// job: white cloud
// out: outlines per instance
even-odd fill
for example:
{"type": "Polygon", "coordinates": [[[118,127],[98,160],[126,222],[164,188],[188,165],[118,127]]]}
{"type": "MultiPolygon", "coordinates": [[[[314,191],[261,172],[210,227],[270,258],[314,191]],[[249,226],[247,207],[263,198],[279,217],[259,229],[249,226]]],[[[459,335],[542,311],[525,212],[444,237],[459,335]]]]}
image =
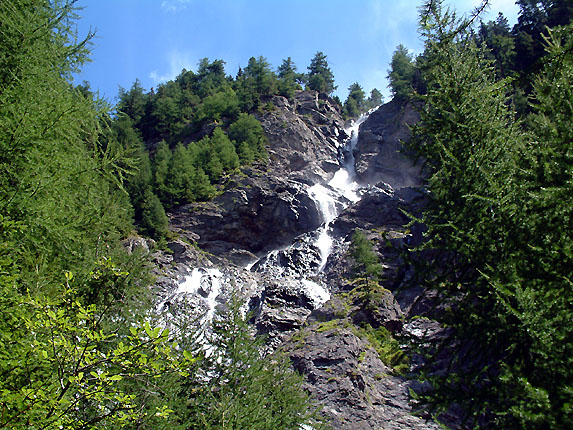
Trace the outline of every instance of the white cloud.
{"type": "Polygon", "coordinates": [[[164,0],[161,4],[162,9],[167,12],[177,12],[185,9],[187,6],[191,1],[192,0],[164,0]]]}
{"type": "Polygon", "coordinates": [[[183,52],[176,50],[171,50],[166,55],[166,61],[168,64],[167,70],[161,72],[154,70],[149,74],[149,78],[153,81],[155,85],[174,79],[180,74],[183,69],[191,70],[196,65],[197,61],[190,52],[183,52]]]}

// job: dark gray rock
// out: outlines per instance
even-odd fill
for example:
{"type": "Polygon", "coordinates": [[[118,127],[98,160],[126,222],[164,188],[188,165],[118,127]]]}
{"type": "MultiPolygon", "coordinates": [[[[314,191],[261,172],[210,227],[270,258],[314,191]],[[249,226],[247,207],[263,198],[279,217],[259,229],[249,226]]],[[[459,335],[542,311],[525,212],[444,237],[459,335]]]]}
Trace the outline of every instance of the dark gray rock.
{"type": "Polygon", "coordinates": [[[339,149],[347,137],[344,131],[344,122],[340,112],[333,100],[314,91],[298,91],[292,101],[280,96],[273,96],[269,101],[276,108],[257,115],[262,125],[269,142],[268,151],[270,159],[269,168],[275,175],[279,175],[307,183],[328,180],[339,167],[339,149]]]}
{"type": "Polygon", "coordinates": [[[275,277],[275,279],[282,276],[285,277],[289,276],[298,278],[311,275],[317,271],[320,264],[321,258],[320,252],[315,243],[317,232],[312,232],[301,235],[292,241],[291,245],[286,248],[273,251],[264,256],[254,264],[251,270],[255,272],[261,272],[275,277]]]}
{"type": "Polygon", "coordinates": [[[386,230],[400,229],[408,222],[408,218],[400,209],[405,207],[404,201],[395,195],[394,190],[388,187],[383,188],[371,187],[362,197],[360,201],[344,210],[335,221],[332,225],[332,229],[334,236],[349,239],[349,235],[357,228],[368,230],[382,227],[386,230]]]}
{"type": "Polygon", "coordinates": [[[243,262],[253,255],[260,255],[268,251],[287,245],[298,235],[316,229],[320,224],[320,216],[315,203],[306,192],[304,185],[294,181],[288,181],[275,176],[257,177],[244,177],[231,188],[210,202],[185,205],[175,209],[170,215],[170,226],[173,231],[185,236],[192,235],[197,238],[198,245],[203,249],[218,256],[224,256],[237,263],[243,262]]]}
{"type": "Polygon", "coordinates": [[[401,141],[409,141],[411,134],[409,126],[419,121],[419,115],[412,104],[403,105],[392,100],[373,112],[361,126],[357,145],[354,151],[356,172],[360,182],[366,184],[373,184],[381,181],[390,184],[394,189],[420,185],[421,171],[421,164],[415,164],[409,156],[403,153],[404,148],[401,141]]]}
{"type": "Polygon", "coordinates": [[[306,378],[305,387],[322,407],[323,414],[329,419],[332,430],[352,429],[439,429],[436,424],[411,414],[412,408],[409,396],[409,382],[404,378],[392,375],[391,369],[384,364],[366,340],[362,339],[351,329],[342,324],[331,328],[333,321],[321,324],[315,323],[293,336],[283,348],[290,358],[294,368],[306,378]]]}

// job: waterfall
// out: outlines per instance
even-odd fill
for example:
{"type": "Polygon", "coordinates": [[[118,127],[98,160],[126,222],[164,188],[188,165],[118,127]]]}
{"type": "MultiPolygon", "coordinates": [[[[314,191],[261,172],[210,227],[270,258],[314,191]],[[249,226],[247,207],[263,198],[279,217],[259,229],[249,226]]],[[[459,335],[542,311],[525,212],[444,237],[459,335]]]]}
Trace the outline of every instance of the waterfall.
{"type": "Polygon", "coordinates": [[[336,219],[342,209],[348,206],[349,203],[355,203],[361,199],[358,194],[359,184],[355,181],[354,150],[357,144],[360,124],[361,125],[368,117],[374,109],[363,114],[345,130],[350,137],[343,150],[343,158],[341,167],[334,175],[327,185],[315,184],[308,189],[309,196],[315,201],[321,214],[323,223],[319,229],[318,236],[315,243],[320,251],[321,261],[318,270],[318,274],[322,271],[326,265],[329,256],[332,249],[333,240],[329,233],[330,224],[336,219]]]}
{"type": "Polygon", "coordinates": [[[221,291],[221,286],[223,275],[218,269],[214,268],[207,269],[201,268],[194,268],[191,275],[186,276],[184,280],[178,284],[177,289],[165,300],[160,303],[157,308],[159,315],[166,309],[178,302],[191,301],[201,313],[199,320],[202,327],[208,326],[212,322],[215,312],[217,304],[216,300],[221,291]]]}
{"type": "Polygon", "coordinates": [[[314,200],[321,217],[321,226],[315,231],[300,236],[289,246],[269,252],[258,260],[241,269],[222,268],[225,274],[214,268],[195,268],[178,284],[177,289],[155,309],[161,314],[168,309],[174,312],[187,312],[197,317],[201,328],[208,329],[214,317],[218,301],[222,302],[234,290],[245,287],[245,282],[236,278],[239,270],[251,273],[253,279],[257,279],[264,285],[270,281],[288,286],[294,293],[302,291],[315,309],[330,299],[330,293],[318,276],[324,269],[335,242],[330,233],[331,224],[347,206],[360,200],[360,186],[355,180],[354,158],[353,153],[357,143],[359,126],[368,118],[369,112],[354,121],[345,131],[350,136],[342,150],[340,168],[327,184],[315,184],[307,188],[308,195],[314,200]]]}

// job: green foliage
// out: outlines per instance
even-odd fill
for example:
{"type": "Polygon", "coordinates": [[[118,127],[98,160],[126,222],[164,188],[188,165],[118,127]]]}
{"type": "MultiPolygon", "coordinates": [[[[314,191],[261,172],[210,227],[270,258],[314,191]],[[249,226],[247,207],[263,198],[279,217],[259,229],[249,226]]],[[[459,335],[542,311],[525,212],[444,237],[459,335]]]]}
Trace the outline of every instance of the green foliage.
{"type": "Polygon", "coordinates": [[[408,372],[410,367],[410,361],[408,356],[402,349],[399,343],[386,328],[382,326],[376,329],[375,330],[368,324],[363,327],[357,329],[357,334],[359,337],[367,339],[379,356],[380,360],[387,366],[392,368],[394,374],[402,375],[408,372]]]}
{"type": "Polygon", "coordinates": [[[171,164],[172,153],[165,141],[161,141],[158,147],[154,158],[153,167],[154,180],[155,184],[155,189],[160,200],[164,202],[168,202],[171,200],[168,180],[169,170],[170,162],[171,164]]]}
{"type": "MultiPolygon", "coordinates": [[[[239,158],[236,152],[235,147],[221,128],[216,128],[211,138],[211,144],[216,152],[217,156],[220,160],[222,165],[225,170],[231,172],[239,167],[239,158]]],[[[257,120],[257,124],[260,125],[257,120]]]]}
{"type": "Polygon", "coordinates": [[[328,94],[332,93],[337,88],[334,84],[334,76],[328,65],[327,56],[321,52],[319,50],[312,59],[310,64],[308,67],[309,72],[308,75],[308,82],[307,87],[312,90],[328,94]]]}
{"type": "Polygon", "coordinates": [[[383,103],[383,96],[378,89],[374,88],[372,90],[368,99],[368,103],[367,104],[369,109],[379,106],[383,103]]]}
{"type": "Polygon", "coordinates": [[[124,113],[127,117],[131,119],[134,124],[138,124],[144,118],[147,101],[147,97],[144,92],[144,89],[141,85],[141,83],[137,78],[128,92],[126,90],[120,87],[118,96],[119,100],[117,107],[117,111],[124,113]]]}
{"type": "Polygon", "coordinates": [[[252,57],[250,58],[247,66],[244,70],[244,77],[246,81],[251,83],[253,90],[260,96],[267,96],[275,93],[276,85],[276,77],[265,57],[259,56],[258,58],[252,57]]]}
{"type": "Polygon", "coordinates": [[[300,74],[296,72],[296,66],[290,57],[286,58],[278,68],[278,93],[290,99],[294,98],[295,90],[302,89],[301,84],[304,80],[304,77],[300,74]]]}
{"type": "Polygon", "coordinates": [[[230,119],[236,118],[239,112],[239,101],[233,89],[229,87],[225,87],[220,91],[206,97],[199,106],[196,116],[196,121],[200,122],[205,120],[218,122],[224,117],[230,119]]]}
{"type": "Polygon", "coordinates": [[[411,147],[427,160],[430,175],[427,182],[429,204],[422,220],[428,226],[427,241],[421,249],[432,249],[426,281],[454,303],[453,311],[441,317],[454,329],[456,338],[472,348],[471,362],[455,351],[450,372],[444,379],[436,378],[437,399],[464,405],[476,423],[478,418],[502,428],[564,428],[571,419],[570,395],[572,386],[570,324],[571,285],[569,269],[573,258],[571,236],[564,226],[571,218],[572,159],[570,122],[573,118],[570,84],[573,68],[571,27],[550,32],[545,69],[534,82],[535,99],[527,133],[514,119],[507,100],[508,82],[498,80],[488,54],[476,46],[468,28],[468,21],[460,21],[448,11],[444,13],[431,2],[427,2],[422,20],[426,45],[428,91],[420,125],[415,127],[411,147]]]}
{"type": "Polygon", "coordinates": [[[71,75],[86,59],[90,34],[86,40],[77,40],[74,29],[73,2],[41,3],[33,7],[30,2],[17,0],[9,3],[3,2],[0,11],[1,28],[0,33],[0,155],[0,207],[3,215],[26,226],[13,250],[18,265],[31,285],[41,289],[68,267],[88,265],[102,248],[111,244],[131,228],[131,211],[122,186],[122,181],[131,167],[126,150],[116,142],[101,138],[107,135],[107,107],[100,101],[93,99],[88,89],[70,85],[71,75]]]}
{"type": "Polygon", "coordinates": [[[357,230],[352,237],[351,250],[352,256],[355,262],[355,270],[358,276],[364,277],[368,280],[376,282],[381,278],[383,270],[376,253],[372,249],[372,245],[363,232],[357,230]]]}
{"type": "MultiPolygon", "coordinates": [[[[229,128],[229,137],[240,150],[242,144],[246,144],[253,155],[255,159],[262,159],[266,157],[266,151],[265,147],[268,142],[260,122],[254,117],[248,114],[242,113],[239,117],[229,128]]],[[[243,158],[244,162],[248,163],[247,158],[243,158]]],[[[245,157],[244,151],[246,151],[245,147],[243,150],[243,157],[245,157]]]]}
{"type": "Polygon", "coordinates": [[[547,1],[519,0],[516,2],[520,7],[520,12],[518,17],[518,21],[514,28],[516,55],[516,67],[520,72],[530,74],[536,66],[539,61],[545,54],[542,34],[547,34],[545,29],[570,24],[573,17],[573,5],[567,0],[547,1]]]}
{"type": "Polygon", "coordinates": [[[388,70],[389,87],[395,99],[401,101],[407,100],[413,94],[413,86],[415,74],[415,68],[412,56],[404,45],[400,44],[396,49],[391,59],[390,70],[388,70]]]}
{"type": "Polygon", "coordinates": [[[358,117],[361,113],[367,109],[365,94],[362,88],[358,83],[354,83],[348,88],[349,94],[344,104],[343,109],[343,113],[346,118],[354,118],[358,117]]]}
{"type": "MultiPolygon", "coordinates": [[[[6,294],[8,285],[2,282],[0,333],[2,339],[0,351],[0,389],[2,393],[2,412],[0,426],[14,428],[67,428],[74,429],[111,427],[116,428],[130,427],[137,422],[155,422],[167,419],[169,411],[166,405],[149,411],[146,407],[150,401],[147,396],[159,397],[157,383],[159,377],[172,372],[187,373],[195,361],[192,357],[179,357],[168,337],[168,331],[152,327],[147,322],[132,325],[127,333],[107,328],[105,322],[110,308],[82,304],[73,288],[75,284],[72,273],[66,272],[66,286],[56,299],[21,295],[6,294]]],[[[105,260],[92,277],[97,281],[111,267],[105,260]]],[[[125,277],[127,273],[112,269],[116,277],[125,277]]]]}
{"type": "Polygon", "coordinates": [[[316,406],[311,403],[309,397],[302,389],[302,377],[291,370],[285,357],[279,354],[263,357],[261,353],[265,338],[253,336],[245,319],[241,314],[239,301],[234,301],[228,311],[218,315],[213,324],[213,333],[209,340],[209,352],[203,361],[194,379],[188,380],[191,396],[185,416],[185,427],[189,429],[241,429],[246,428],[254,430],[281,429],[299,430],[302,425],[309,425],[316,429],[321,428],[316,406]]]}
{"type": "MultiPolygon", "coordinates": [[[[173,153],[165,140],[159,144],[152,164],[141,140],[158,142],[163,135],[169,141],[183,130],[197,111],[209,113],[200,121],[214,121],[217,114],[222,121],[238,112],[219,106],[216,95],[226,91],[231,96],[222,61],[202,61],[198,73],[184,72],[176,80],[159,87],[156,93],[144,94],[138,82],[128,91],[121,90],[117,114],[112,118],[109,107],[90,92],[89,85],[71,86],[71,75],[87,58],[89,38],[77,41],[75,27],[74,1],[40,1],[16,0],[0,4],[0,428],[97,428],[178,428],[182,418],[173,413],[190,395],[180,390],[183,379],[205,383],[205,370],[199,379],[195,355],[178,347],[160,327],[152,327],[149,319],[142,317],[148,282],[141,253],[126,254],[119,241],[130,233],[132,212],[126,193],[134,203],[133,214],[141,227],[151,235],[163,236],[168,222],[156,192],[171,205],[184,199],[209,198],[214,190],[200,165],[206,156],[219,161],[224,169],[233,170],[239,164],[235,146],[219,128],[203,144],[177,145],[173,153]],[[60,284],[63,272],[66,280],[64,288],[60,284]],[[199,103],[208,99],[202,110],[199,103]]],[[[300,390],[300,379],[290,372],[281,358],[263,365],[258,355],[241,351],[241,344],[235,344],[236,370],[227,374],[239,377],[239,370],[259,368],[266,377],[247,372],[253,383],[234,386],[223,377],[219,382],[235,390],[224,394],[233,399],[254,399],[269,427],[260,426],[254,428],[299,428],[298,423],[311,423],[306,396],[300,390]],[[246,397],[242,387],[251,390],[246,397]]],[[[263,144],[257,127],[249,126],[256,146],[263,144]]]]}
{"type": "Polygon", "coordinates": [[[144,193],[139,207],[141,211],[140,218],[140,227],[143,234],[146,234],[155,239],[161,239],[167,234],[168,228],[168,218],[165,212],[164,208],[159,199],[150,189],[146,189],[144,193]]]}
{"type": "Polygon", "coordinates": [[[482,22],[479,31],[479,41],[484,44],[489,49],[486,52],[486,58],[494,60],[496,70],[498,77],[503,78],[508,77],[512,70],[516,58],[515,47],[515,43],[510,30],[507,19],[500,13],[495,21],[491,21],[486,24],[482,22]]]}
{"type": "MultiPolygon", "coordinates": [[[[145,94],[139,82],[135,82],[129,91],[120,90],[117,116],[111,121],[112,137],[123,148],[132,152],[129,160],[137,169],[137,173],[129,179],[127,187],[134,210],[135,220],[140,232],[160,239],[166,232],[164,208],[170,209],[181,204],[210,199],[216,194],[216,188],[224,175],[232,173],[241,166],[266,158],[266,137],[258,120],[244,111],[264,106],[275,108],[270,101],[261,105],[261,99],[277,93],[277,78],[264,57],[252,57],[244,71],[240,71],[235,81],[225,76],[223,60],[210,61],[206,58],[200,61],[197,73],[185,70],[174,80],[161,85],[156,90],[145,94]],[[151,158],[147,149],[157,147],[151,158]],[[212,135],[205,135],[205,129],[213,129],[212,135]],[[153,174],[149,177],[149,165],[153,174]]],[[[281,70],[282,84],[294,83],[299,87],[300,75],[295,73],[296,68],[290,60],[281,70]]]]}

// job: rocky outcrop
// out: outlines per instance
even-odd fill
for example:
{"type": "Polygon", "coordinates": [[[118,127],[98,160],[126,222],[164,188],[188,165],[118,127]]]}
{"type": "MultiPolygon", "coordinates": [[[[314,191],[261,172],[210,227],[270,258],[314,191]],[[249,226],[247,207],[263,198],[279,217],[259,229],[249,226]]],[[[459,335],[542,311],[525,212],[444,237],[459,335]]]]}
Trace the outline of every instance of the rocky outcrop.
{"type": "Polygon", "coordinates": [[[257,114],[269,141],[269,169],[274,175],[278,175],[302,182],[313,183],[324,181],[330,178],[339,167],[339,152],[342,145],[348,136],[344,131],[344,122],[339,109],[335,102],[327,96],[313,91],[298,91],[292,101],[280,96],[273,96],[269,101],[271,108],[261,114],[257,114]]]}
{"type": "Polygon", "coordinates": [[[343,130],[344,122],[337,106],[332,99],[313,91],[298,91],[293,101],[280,96],[271,96],[262,112],[257,113],[269,142],[267,149],[269,154],[268,164],[243,169],[242,174],[235,176],[228,181],[222,194],[209,202],[190,204],[175,208],[170,215],[170,229],[196,243],[205,251],[228,259],[237,264],[247,264],[268,251],[286,246],[298,235],[314,230],[322,223],[316,205],[306,191],[307,184],[326,181],[339,167],[338,161],[340,149],[347,136],[343,130]]]}
{"type": "Polygon", "coordinates": [[[260,255],[266,252],[286,245],[299,235],[317,228],[320,224],[320,217],[315,202],[310,198],[303,185],[297,182],[268,175],[263,177],[254,175],[236,179],[223,194],[209,202],[189,204],[176,208],[170,215],[170,228],[175,232],[195,240],[202,249],[215,255],[225,257],[238,264],[245,264],[256,259],[256,255],[260,255]]]}
{"type": "Polygon", "coordinates": [[[394,229],[401,229],[404,224],[408,222],[408,217],[399,210],[405,206],[406,202],[390,187],[386,184],[382,183],[377,186],[371,187],[362,197],[360,201],[344,210],[332,225],[333,232],[336,237],[349,238],[348,235],[353,232],[356,228],[367,230],[378,228],[383,228],[387,231],[394,229]]]}
{"type": "MultiPolygon", "coordinates": [[[[380,355],[364,335],[365,331],[358,328],[363,321],[353,321],[352,316],[357,307],[336,296],[321,308],[313,312],[309,318],[307,326],[297,333],[282,347],[289,356],[295,369],[306,377],[305,387],[323,408],[323,413],[334,430],[380,429],[439,429],[438,425],[425,419],[412,415],[415,406],[410,398],[409,391],[413,383],[401,376],[396,375],[392,368],[383,362],[380,355]],[[350,316],[346,317],[350,307],[350,316]]],[[[383,320],[398,322],[400,315],[392,296],[389,292],[385,297],[389,303],[388,309],[379,309],[383,320]]]]}
{"type": "Polygon", "coordinates": [[[419,120],[419,114],[411,103],[404,105],[395,101],[391,101],[372,113],[369,117],[361,126],[357,145],[354,151],[356,172],[358,180],[364,184],[372,184],[380,182],[388,183],[395,189],[420,185],[421,171],[421,165],[416,163],[405,153],[402,141],[408,141],[411,135],[409,127],[419,120]]]}
{"type": "MultiPolygon", "coordinates": [[[[367,334],[369,330],[389,331],[400,339],[437,337],[443,328],[429,320],[411,321],[413,315],[426,315],[436,301],[425,290],[408,281],[413,278],[412,270],[404,266],[400,251],[403,246],[420,240],[422,229],[417,225],[406,230],[407,213],[419,214],[425,198],[415,187],[420,181],[420,168],[403,154],[401,140],[410,138],[408,126],[419,118],[412,106],[401,106],[393,102],[383,106],[362,124],[355,151],[357,177],[362,183],[361,200],[353,204],[340,198],[335,205],[348,205],[331,225],[332,251],[323,269],[317,229],[323,221],[316,203],[308,192],[308,185],[327,182],[339,167],[339,160],[344,154],[343,144],[347,138],[339,109],[331,99],[315,92],[300,92],[291,100],[278,96],[269,97],[257,115],[268,138],[269,163],[247,168],[226,182],[222,193],[210,202],[185,205],[170,213],[170,230],[186,240],[169,242],[170,253],[155,254],[159,268],[159,288],[163,309],[183,313],[190,309],[205,313],[212,312],[213,306],[223,306],[231,295],[238,292],[246,300],[256,332],[268,336],[267,350],[282,349],[290,356],[293,366],[305,376],[307,389],[321,404],[334,429],[438,429],[437,424],[412,414],[417,405],[409,396],[409,389],[420,391],[421,384],[401,376],[367,334]],[[383,275],[376,287],[355,278],[353,259],[348,251],[353,233],[358,229],[364,231],[383,265],[383,275]],[[193,273],[200,281],[190,302],[182,295],[179,282],[193,273]]],[[[415,370],[423,359],[415,357],[406,372],[415,370]]]]}

